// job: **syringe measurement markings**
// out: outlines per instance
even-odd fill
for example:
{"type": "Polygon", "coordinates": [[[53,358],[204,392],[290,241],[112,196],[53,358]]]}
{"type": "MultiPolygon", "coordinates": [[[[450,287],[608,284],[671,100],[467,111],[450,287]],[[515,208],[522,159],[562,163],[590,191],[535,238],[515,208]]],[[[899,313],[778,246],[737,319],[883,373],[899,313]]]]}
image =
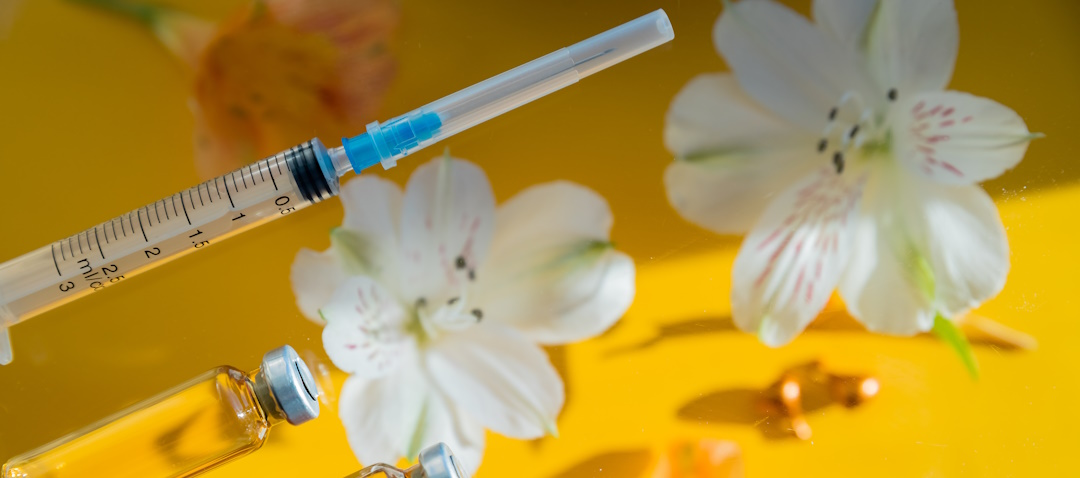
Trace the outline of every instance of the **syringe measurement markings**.
{"type": "Polygon", "coordinates": [[[99,252],[103,261],[105,258],[103,250],[103,249],[100,244],[100,240],[98,237],[98,235],[96,227],[94,228],[95,236],[95,240],[97,241],[98,245],[99,252]]]}
{"type": "Polygon", "coordinates": [[[155,210],[155,216],[159,224],[161,223],[160,214],[158,210],[158,203],[154,201],[153,205],[155,210]]]}
{"type": "Polygon", "coordinates": [[[181,200],[181,204],[184,212],[185,213],[185,217],[189,225],[191,225],[191,222],[188,214],[186,209],[186,205],[184,204],[182,194],[180,196],[181,200]]]}
{"type": "Polygon", "coordinates": [[[201,183],[206,186],[207,193],[207,197],[210,201],[212,205],[213,202],[213,198],[210,192],[210,188],[208,182],[201,183]]]}
{"type": "MultiPolygon", "coordinates": [[[[215,177],[214,180],[215,190],[219,198],[219,200],[221,199],[220,195],[221,189],[218,185],[217,183],[220,178],[221,177],[215,177]]],[[[227,183],[226,185],[226,191],[227,189],[227,183]]]]}
{"type": "MultiPolygon", "coordinates": [[[[229,193],[228,189],[227,180],[222,180],[225,184],[225,192],[226,192],[230,202],[231,206],[235,209],[235,203],[234,203],[232,198],[231,197],[231,193],[229,193]]],[[[234,186],[236,183],[234,178],[234,180],[234,186]]]]}
{"type": "MultiPolygon", "coordinates": [[[[245,189],[249,188],[248,187],[246,180],[246,177],[243,172],[243,170],[241,167],[241,176],[243,183],[245,189]]],[[[250,173],[250,167],[249,169],[249,175],[250,173]]],[[[235,184],[235,180],[234,178],[234,182],[235,184]]]]}
{"type": "MultiPolygon", "coordinates": [[[[201,188],[202,184],[198,185],[196,188],[198,195],[200,199],[200,206],[205,206],[205,204],[203,200],[201,192],[201,188]]],[[[209,189],[207,189],[207,194],[209,197],[209,189]]]]}
{"type": "Polygon", "coordinates": [[[62,277],[55,254],[55,244],[54,242],[51,246],[52,257],[54,261],[54,265],[58,274],[58,276],[62,277]]]}
{"type": "MultiPolygon", "coordinates": [[[[272,171],[269,171],[270,167],[269,165],[269,161],[270,157],[265,160],[266,164],[266,167],[268,171],[274,187],[275,191],[279,190],[278,189],[276,182],[272,171]]],[[[262,171],[261,167],[260,169],[260,173],[262,171]]]]}
{"type": "Polygon", "coordinates": [[[176,215],[178,216],[179,214],[175,206],[175,199],[176,195],[174,195],[170,197],[174,211],[174,215],[176,215]]]}
{"type": "Polygon", "coordinates": [[[190,189],[187,190],[187,191],[189,198],[189,202],[191,202],[194,210],[195,207],[192,194],[190,189]]]}
{"type": "Polygon", "coordinates": [[[265,177],[263,173],[263,168],[261,167],[259,167],[260,174],[260,178],[264,183],[265,181],[265,177]]]}
{"type": "Polygon", "coordinates": [[[141,210],[137,210],[137,214],[141,231],[144,238],[144,240],[147,244],[149,242],[147,237],[145,233],[141,219],[141,210]]]}
{"type": "Polygon", "coordinates": [[[82,242],[81,238],[82,240],[81,234],[76,234],[76,241],[78,245],[81,254],[83,253],[82,242]]]}
{"type": "Polygon", "coordinates": [[[282,160],[277,156],[281,156],[279,155],[275,155],[274,157],[276,166],[278,171],[279,175],[282,175],[283,173],[280,167],[282,160]]]}
{"type": "Polygon", "coordinates": [[[72,242],[72,238],[70,237],[69,236],[68,241],[69,250],[72,254],[74,258],[74,248],[72,242]]]}
{"type": "MultiPolygon", "coordinates": [[[[239,189],[238,184],[235,180],[235,177],[236,171],[234,171],[230,173],[230,177],[232,177],[234,185],[234,188],[235,192],[239,192],[239,189]]],[[[228,192],[227,190],[226,188],[226,192],[228,192]]]]}
{"type": "MultiPolygon", "coordinates": [[[[166,220],[170,220],[170,218],[168,212],[168,208],[165,204],[164,199],[163,199],[159,201],[161,204],[163,209],[164,209],[166,216],[166,220]]],[[[156,206],[155,204],[155,208],[156,210],[156,206]]]]}

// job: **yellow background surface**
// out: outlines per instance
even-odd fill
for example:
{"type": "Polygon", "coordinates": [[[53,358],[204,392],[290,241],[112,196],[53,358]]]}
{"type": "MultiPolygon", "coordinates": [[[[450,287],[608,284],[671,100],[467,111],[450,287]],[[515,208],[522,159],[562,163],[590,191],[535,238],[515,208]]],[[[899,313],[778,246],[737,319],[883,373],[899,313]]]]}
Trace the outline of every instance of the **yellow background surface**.
{"type": "MultiPolygon", "coordinates": [[[[637,476],[634,472],[652,451],[675,439],[713,437],[735,440],[742,448],[749,476],[1057,476],[1075,473],[1075,449],[1080,443],[1080,303],[1076,280],[1080,254],[1076,246],[1080,136],[1075,119],[1080,108],[1080,3],[1068,0],[1030,2],[957,0],[962,44],[952,88],[990,97],[1013,108],[1047,138],[1033,143],[1022,165],[985,186],[999,203],[1012,248],[1012,269],[1005,290],[978,313],[1032,334],[1040,342],[1037,351],[1011,352],[979,347],[982,380],[972,382],[950,350],[935,340],[882,337],[859,331],[811,331],[788,346],[772,350],[727,325],[730,267],[739,241],[695,228],[678,217],[665,201],[661,177],[671,158],[662,145],[663,116],[672,97],[695,74],[726,69],[711,43],[711,28],[722,6],[715,0],[555,2],[405,0],[401,27],[393,48],[401,67],[378,119],[385,119],[659,7],[667,9],[676,30],[676,41],[447,141],[453,153],[485,167],[500,202],[531,184],[565,178],[591,187],[608,199],[617,217],[612,239],[638,263],[638,298],[622,322],[605,336],[559,350],[569,391],[558,437],[523,443],[490,434],[480,477],[637,476]],[[718,397],[729,391],[764,388],[786,367],[817,357],[836,370],[873,374],[883,383],[880,396],[858,409],[826,408],[811,415],[812,441],[770,439],[718,397]],[[672,323],[699,333],[677,334],[636,349],[672,323]],[[678,409],[692,403],[711,411],[689,421],[678,416],[678,409]]],[[[300,247],[324,249],[343,212],[337,200],[295,214],[13,327],[16,362],[0,369],[0,460],[45,443],[220,364],[254,369],[265,351],[284,343],[321,355],[320,328],[298,315],[288,281],[289,264],[300,247]]],[[[0,51],[0,260],[6,260],[194,184],[188,85],[179,64],[143,27],[115,16],[57,0],[25,0],[0,51]]],[[[336,414],[329,410],[311,425],[276,427],[266,447],[210,476],[341,476],[358,468],[336,414]]],[[[441,151],[442,145],[381,174],[402,184],[415,167],[441,151]]],[[[184,7],[218,19],[241,2],[233,0],[184,7]]],[[[808,0],[788,2],[805,13],[808,0]]]]}

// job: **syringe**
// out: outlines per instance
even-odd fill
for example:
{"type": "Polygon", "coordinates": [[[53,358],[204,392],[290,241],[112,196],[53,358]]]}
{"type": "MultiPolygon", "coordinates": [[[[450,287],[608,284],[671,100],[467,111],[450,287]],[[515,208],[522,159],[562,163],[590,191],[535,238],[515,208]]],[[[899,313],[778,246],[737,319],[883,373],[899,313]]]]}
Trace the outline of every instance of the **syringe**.
{"type": "Polygon", "coordinates": [[[554,52],[383,123],[372,122],[363,135],[343,139],[341,147],[327,149],[318,138],[127,213],[69,237],[0,264],[0,364],[11,363],[12,353],[7,327],[103,288],[180,256],[336,195],[339,190],[339,177],[351,171],[359,172],[380,162],[386,169],[394,166],[397,160],[429,145],[578,81],[585,77],[673,39],[674,33],[665,11],[658,10],[566,48],[554,52]]]}

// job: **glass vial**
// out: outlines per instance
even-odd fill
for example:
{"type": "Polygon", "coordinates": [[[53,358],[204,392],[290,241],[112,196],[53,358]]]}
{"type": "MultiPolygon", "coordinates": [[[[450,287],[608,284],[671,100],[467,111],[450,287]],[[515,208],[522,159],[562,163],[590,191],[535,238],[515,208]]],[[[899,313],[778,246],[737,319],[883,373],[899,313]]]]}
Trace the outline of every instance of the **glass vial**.
{"type": "Polygon", "coordinates": [[[107,476],[114,477],[178,477],[195,475],[257,450],[265,442],[269,428],[284,421],[296,426],[318,417],[319,409],[317,388],[309,369],[292,348],[287,345],[266,353],[259,369],[248,373],[226,366],[213,369],[186,383],[37,449],[13,458],[3,465],[2,478],[107,476]]]}
{"type": "Polygon", "coordinates": [[[468,474],[461,468],[459,462],[447,445],[438,443],[421,451],[418,457],[417,464],[406,469],[402,469],[381,463],[369,466],[344,478],[362,478],[382,476],[389,478],[470,478],[468,474]]]}

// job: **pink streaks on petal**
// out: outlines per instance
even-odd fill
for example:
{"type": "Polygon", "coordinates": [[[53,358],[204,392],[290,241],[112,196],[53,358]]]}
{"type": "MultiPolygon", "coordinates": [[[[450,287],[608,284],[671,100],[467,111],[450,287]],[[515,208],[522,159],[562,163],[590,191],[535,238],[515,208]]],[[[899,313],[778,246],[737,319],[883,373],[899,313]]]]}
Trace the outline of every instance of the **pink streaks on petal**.
{"type": "Polygon", "coordinates": [[[798,295],[798,293],[802,286],[803,280],[804,282],[805,269],[800,269],[799,274],[797,278],[795,287],[792,293],[792,299],[795,299],[798,295]]]}
{"type": "Polygon", "coordinates": [[[946,161],[942,161],[941,163],[943,167],[952,173],[962,178],[964,175],[960,170],[950,163],[946,161]]]}
{"type": "Polygon", "coordinates": [[[758,245],[758,250],[762,250],[779,235],[782,231],[782,229],[778,227],[763,241],[758,245]]]}

